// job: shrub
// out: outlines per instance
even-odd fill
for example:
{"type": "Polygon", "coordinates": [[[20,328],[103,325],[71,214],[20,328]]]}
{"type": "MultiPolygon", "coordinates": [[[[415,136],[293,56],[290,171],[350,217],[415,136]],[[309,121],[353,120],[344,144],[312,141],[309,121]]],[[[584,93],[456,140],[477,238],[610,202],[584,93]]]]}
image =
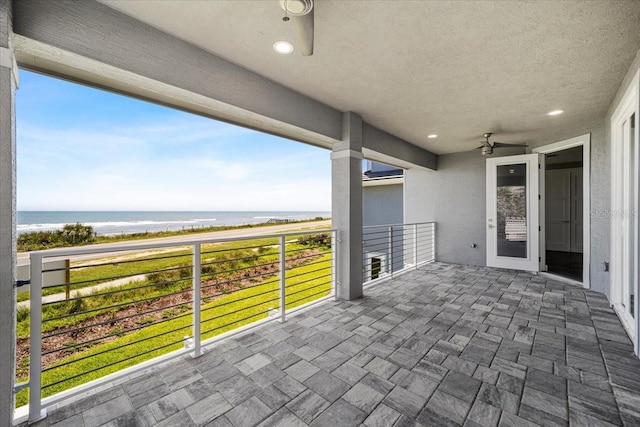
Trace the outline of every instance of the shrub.
{"type": "Polygon", "coordinates": [[[28,307],[24,306],[19,306],[17,309],[17,322],[21,322],[26,320],[28,319],[30,314],[30,310],[28,307]]]}
{"type": "Polygon", "coordinates": [[[67,224],[61,230],[24,233],[18,236],[17,243],[18,251],[40,250],[45,249],[86,244],[95,241],[95,233],[92,226],[76,223],[78,224],[67,224]]]}
{"type": "Polygon", "coordinates": [[[306,246],[315,247],[322,247],[331,248],[331,235],[327,233],[321,233],[319,234],[311,235],[307,235],[302,237],[298,239],[298,243],[306,246]]]}
{"type": "Polygon", "coordinates": [[[180,279],[184,279],[191,278],[192,276],[192,270],[191,266],[184,266],[186,267],[182,267],[178,270],[178,274],[180,279]]]}
{"type": "Polygon", "coordinates": [[[139,325],[147,325],[155,322],[155,317],[151,316],[146,316],[144,317],[136,320],[135,323],[139,325]]]}
{"type": "Polygon", "coordinates": [[[83,311],[85,308],[85,300],[81,298],[76,298],[66,303],[67,309],[67,313],[70,314],[74,314],[83,311]]]}
{"type": "Polygon", "coordinates": [[[217,269],[215,265],[203,265],[201,269],[201,272],[202,276],[212,276],[216,274],[217,273],[217,269]]]}
{"type": "Polygon", "coordinates": [[[95,234],[92,226],[77,223],[75,224],[68,224],[64,226],[60,233],[62,240],[70,245],[74,245],[92,242],[95,238],[95,234]]]}

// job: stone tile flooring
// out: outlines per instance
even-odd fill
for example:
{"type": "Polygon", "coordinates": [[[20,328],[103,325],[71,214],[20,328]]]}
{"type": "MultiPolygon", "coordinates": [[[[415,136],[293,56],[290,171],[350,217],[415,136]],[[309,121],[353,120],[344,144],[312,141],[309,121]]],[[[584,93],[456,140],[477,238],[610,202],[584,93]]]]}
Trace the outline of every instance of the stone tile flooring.
{"type": "Polygon", "coordinates": [[[631,344],[604,295],[525,273],[494,269],[434,263],[395,279],[366,289],[364,299],[351,302],[329,302],[289,319],[285,324],[273,323],[244,336],[221,343],[197,359],[185,358],[155,369],[129,381],[53,410],[39,425],[55,426],[243,426],[436,426],[622,426],[640,425],[640,361],[633,356],[631,344]]]}

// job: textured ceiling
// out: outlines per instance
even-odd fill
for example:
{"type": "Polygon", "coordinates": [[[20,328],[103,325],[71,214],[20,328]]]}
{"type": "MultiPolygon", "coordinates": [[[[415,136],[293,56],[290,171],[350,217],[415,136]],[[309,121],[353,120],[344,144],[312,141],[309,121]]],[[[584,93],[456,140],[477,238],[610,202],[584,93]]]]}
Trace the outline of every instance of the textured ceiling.
{"type": "Polygon", "coordinates": [[[271,49],[275,40],[288,39],[298,48],[293,22],[284,23],[277,0],[150,1],[106,0],[105,4],[339,110],[359,113],[367,122],[438,154],[464,151],[478,146],[484,132],[493,132],[496,140],[515,143],[542,140],[562,129],[573,128],[604,117],[622,79],[640,47],[640,1],[417,1],[315,0],[315,48],[313,57],[302,57],[298,50],[288,56],[280,56],[271,49]],[[554,117],[545,116],[552,109],[564,109],[566,114],[554,117]],[[427,139],[429,133],[439,134],[438,139],[427,139]]]}

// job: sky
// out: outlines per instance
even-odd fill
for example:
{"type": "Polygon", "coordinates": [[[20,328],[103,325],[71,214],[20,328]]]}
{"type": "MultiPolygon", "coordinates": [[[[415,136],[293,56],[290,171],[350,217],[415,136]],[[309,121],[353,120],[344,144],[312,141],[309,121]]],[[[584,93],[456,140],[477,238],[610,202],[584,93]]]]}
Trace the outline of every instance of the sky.
{"type": "Polygon", "coordinates": [[[330,162],[327,150],[296,142],[146,102],[21,70],[20,85],[16,98],[17,120],[17,210],[109,210],[236,211],[241,210],[330,211],[330,162]]]}

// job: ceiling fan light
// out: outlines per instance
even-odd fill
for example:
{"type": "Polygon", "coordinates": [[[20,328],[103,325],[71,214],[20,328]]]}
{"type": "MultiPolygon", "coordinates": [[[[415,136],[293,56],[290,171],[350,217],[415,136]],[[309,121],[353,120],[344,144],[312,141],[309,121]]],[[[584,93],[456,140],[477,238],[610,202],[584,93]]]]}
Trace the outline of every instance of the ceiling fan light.
{"type": "Polygon", "coordinates": [[[290,42],[286,41],[276,41],[273,45],[273,47],[274,51],[280,54],[285,55],[289,54],[293,52],[293,46],[290,42]]]}
{"type": "Polygon", "coordinates": [[[313,0],[280,0],[280,5],[283,10],[289,14],[295,16],[302,16],[308,14],[312,10],[313,6],[313,0]]]}

